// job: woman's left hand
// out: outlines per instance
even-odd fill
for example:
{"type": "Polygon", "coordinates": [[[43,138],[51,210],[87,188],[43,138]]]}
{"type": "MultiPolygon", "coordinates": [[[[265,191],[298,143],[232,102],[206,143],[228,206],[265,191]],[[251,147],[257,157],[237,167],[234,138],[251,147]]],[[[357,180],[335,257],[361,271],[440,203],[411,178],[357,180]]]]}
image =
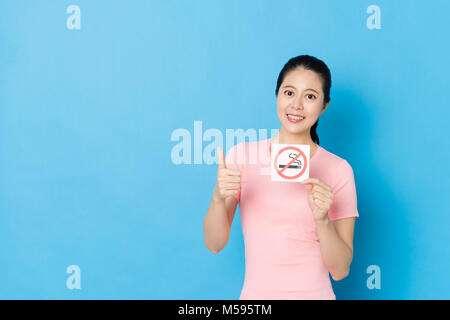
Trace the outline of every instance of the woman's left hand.
{"type": "Polygon", "coordinates": [[[332,188],[327,184],[319,179],[315,178],[308,178],[308,179],[301,181],[307,189],[307,196],[309,205],[312,211],[313,216],[315,221],[321,221],[326,220],[328,216],[328,212],[333,202],[334,198],[334,194],[332,188]]]}

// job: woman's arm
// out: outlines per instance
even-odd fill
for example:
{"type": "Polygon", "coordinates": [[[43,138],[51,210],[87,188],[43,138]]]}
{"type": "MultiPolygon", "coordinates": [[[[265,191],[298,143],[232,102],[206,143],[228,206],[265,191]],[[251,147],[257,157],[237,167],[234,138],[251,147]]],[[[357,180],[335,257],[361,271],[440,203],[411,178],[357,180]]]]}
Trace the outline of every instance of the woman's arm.
{"type": "Polygon", "coordinates": [[[215,185],[211,202],[203,224],[205,244],[210,251],[216,254],[224,248],[229,239],[230,230],[231,226],[237,206],[238,201],[235,196],[238,194],[240,187],[240,170],[228,168],[226,168],[225,157],[222,149],[218,147],[217,151],[219,159],[219,164],[217,174],[217,181],[215,185]]]}
{"type": "Polygon", "coordinates": [[[316,220],[316,226],[320,241],[321,254],[325,264],[330,272],[333,280],[337,281],[346,277],[349,273],[353,255],[353,238],[355,217],[346,218],[332,221],[327,216],[322,220],[316,220]]]}
{"type": "Polygon", "coordinates": [[[344,278],[349,274],[350,266],[353,256],[353,234],[355,217],[336,219],[334,223],[331,222],[328,213],[334,201],[334,192],[332,188],[323,181],[317,178],[309,178],[300,182],[307,187],[307,197],[309,205],[312,211],[320,241],[321,254],[325,264],[334,280],[340,280],[344,278]]]}
{"type": "Polygon", "coordinates": [[[203,223],[205,244],[210,251],[214,253],[220,252],[228,242],[231,226],[237,206],[238,202],[235,197],[228,197],[224,199],[218,199],[213,196],[207,213],[203,223]]]}

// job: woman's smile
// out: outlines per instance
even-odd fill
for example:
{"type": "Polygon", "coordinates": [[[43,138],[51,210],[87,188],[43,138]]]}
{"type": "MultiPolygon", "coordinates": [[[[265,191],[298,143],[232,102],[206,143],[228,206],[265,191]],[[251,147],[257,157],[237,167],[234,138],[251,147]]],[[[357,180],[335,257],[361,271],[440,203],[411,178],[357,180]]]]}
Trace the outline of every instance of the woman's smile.
{"type": "Polygon", "coordinates": [[[288,121],[290,121],[292,123],[298,123],[302,121],[303,119],[304,121],[304,117],[300,115],[288,114],[286,114],[288,121]]]}

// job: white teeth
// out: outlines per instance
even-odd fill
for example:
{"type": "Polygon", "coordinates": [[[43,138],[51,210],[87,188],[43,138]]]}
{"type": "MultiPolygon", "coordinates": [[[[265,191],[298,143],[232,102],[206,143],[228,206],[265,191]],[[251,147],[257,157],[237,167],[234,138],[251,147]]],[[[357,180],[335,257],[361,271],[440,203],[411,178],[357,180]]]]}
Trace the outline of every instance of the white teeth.
{"type": "Polygon", "coordinates": [[[289,115],[287,116],[291,118],[291,119],[296,120],[304,119],[304,117],[289,115]]]}

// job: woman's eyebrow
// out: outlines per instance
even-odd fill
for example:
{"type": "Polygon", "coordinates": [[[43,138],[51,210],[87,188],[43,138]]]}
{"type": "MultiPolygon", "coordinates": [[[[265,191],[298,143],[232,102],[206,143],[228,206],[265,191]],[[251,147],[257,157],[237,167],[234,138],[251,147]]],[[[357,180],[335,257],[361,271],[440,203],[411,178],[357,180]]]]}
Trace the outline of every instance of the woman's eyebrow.
{"type": "Polygon", "coordinates": [[[310,90],[316,92],[317,94],[321,94],[315,90],[311,88],[307,89],[305,89],[305,91],[310,90]]]}
{"type": "MultiPolygon", "coordinates": [[[[307,88],[309,89],[305,89],[305,91],[310,90],[316,92],[317,94],[321,94],[315,90],[311,88],[307,88]]],[[[283,88],[290,87],[294,89],[297,89],[293,86],[289,85],[284,85],[283,88]]]]}

